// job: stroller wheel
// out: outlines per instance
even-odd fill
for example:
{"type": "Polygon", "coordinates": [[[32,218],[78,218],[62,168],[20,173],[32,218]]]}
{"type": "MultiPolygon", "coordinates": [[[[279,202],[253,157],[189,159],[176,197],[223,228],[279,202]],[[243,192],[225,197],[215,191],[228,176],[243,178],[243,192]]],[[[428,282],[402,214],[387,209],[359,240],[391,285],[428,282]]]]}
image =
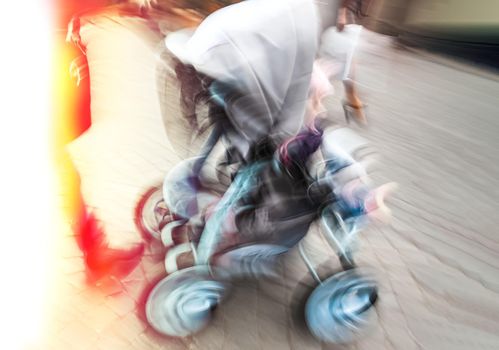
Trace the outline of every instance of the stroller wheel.
{"type": "Polygon", "coordinates": [[[178,271],[168,276],[162,280],[154,287],[147,300],[146,305],[146,316],[149,324],[157,331],[167,336],[182,337],[190,335],[204,328],[210,320],[214,309],[221,301],[226,291],[226,287],[223,283],[212,278],[206,266],[197,266],[187,269],[178,271]]]}
{"type": "Polygon", "coordinates": [[[157,239],[161,239],[161,229],[164,224],[172,220],[173,220],[168,208],[163,200],[163,196],[161,187],[159,188],[152,188],[144,194],[136,209],[136,222],[139,229],[144,235],[157,239]]]}
{"type": "Polygon", "coordinates": [[[377,298],[377,288],[376,283],[372,277],[366,273],[362,273],[357,269],[352,269],[332,276],[315,289],[307,301],[305,308],[305,316],[308,327],[313,335],[321,341],[332,343],[349,343],[366,332],[376,319],[377,315],[373,307],[377,298]]]}

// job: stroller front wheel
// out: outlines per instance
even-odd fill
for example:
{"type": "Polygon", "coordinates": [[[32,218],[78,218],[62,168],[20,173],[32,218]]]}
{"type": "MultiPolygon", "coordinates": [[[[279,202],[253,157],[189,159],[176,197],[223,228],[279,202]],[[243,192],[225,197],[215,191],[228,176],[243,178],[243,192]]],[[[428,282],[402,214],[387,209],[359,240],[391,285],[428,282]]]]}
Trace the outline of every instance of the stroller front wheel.
{"type": "Polygon", "coordinates": [[[199,331],[205,327],[211,319],[214,308],[220,303],[226,292],[226,287],[223,283],[212,278],[206,266],[196,266],[188,269],[178,271],[166,277],[157,284],[152,291],[149,296],[146,303],[146,316],[149,324],[157,331],[167,336],[182,337],[190,335],[199,331]]]}

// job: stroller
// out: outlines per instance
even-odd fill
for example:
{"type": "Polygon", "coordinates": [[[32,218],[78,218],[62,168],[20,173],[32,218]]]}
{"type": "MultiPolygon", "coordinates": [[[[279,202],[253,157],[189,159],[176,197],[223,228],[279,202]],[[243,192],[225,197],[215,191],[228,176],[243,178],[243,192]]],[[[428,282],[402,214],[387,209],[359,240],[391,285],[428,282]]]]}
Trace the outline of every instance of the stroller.
{"type": "MultiPolygon", "coordinates": [[[[204,66],[213,78],[198,74],[192,66],[182,64],[173,59],[172,80],[191,81],[198,77],[197,90],[188,85],[180,87],[180,103],[191,130],[210,130],[198,156],[183,160],[168,173],[162,187],[149,193],[138,215],[141,227],[169,248],[165,258],[166,277],[153,288],[146,302],[146,318],[154,329],[167,336],[183,337],[196,333],[207,325],[215,309],[228,294],[231,278],[273,276],[277,259],[297,245],[306,266],[317,284],[305,305],[305,318],[311,333],[321,341],[336,343],[350,342],[368,328],[375,314],[374,305],[377,299],[377,285],[373,277],[357,268],[353,256],[355,238],[363,225],[358,213],[338,198],[334,188],[335,174],[355,163],[352,156],[365,148],[364,142],[330,146],[325,140],[353,140],[345,129],[333,130],[317,123],[288,140],[276,144],[275,139],[262,137],[262,129],[247,130],[257,123],[250,124],[226,113],[225,104],[234,100],[240,115],[261,116],[268,110],[286,110],[287,116],[300,115],[302,106],[295,101],[306,92],[309,81],[303,73],[312,65],[315,49],[312,39],[298,35],[299,45],[313,45],[295,53],[301,56],[291,57],[285,52],[272,51],[268,56],[257,56],[257,61],[268,66],[279,67],[262,59],[278,59],[283,72],[289,71],[282,62],[301,62],[286,81],[299,83],[285,89],[275,84],[278,93],[293,90],[293,99],[287,107],[273,103],[259,105],[248,102],[238,88],[216,78],[240,71],[219,66],[204,66]],[[339,258],[343,271],[321,280],[302,243],[312,223],[321,222],[322,233],[339,258]],[[244,134],[254,133],[258,142],[245,146],[238,127],[245,124],[244,134]],[[192,267],[178,267],[178,257],[189,251],[193,259],[192,267]],[[324,161],[314,172],[308,166],[321,148],[324,161]],[[236,148],[226,148],[219,152],[217,147],[224,142],[236,148]],[[205,100],[207,108],[199,108],[201,100],[205,100]],[[344,148],[339,154],[333,149],[344,148]],[[197,118],[208,113],[208,118],[197,118]]],[[[241,3],[245,17],[254,6],[255,16],[262,16],[260,10],[269,3],[261,0],[241,3]]],[[[255,70],[251,68],[245,91],[260,91],[261,76],[255,79],[255,70]]],[[[303,11],[314,12],[309,2],[297,0],[294,18],[303,18],[303,11]]],[[[235,51],[226,50],[223,55],[226,63],[235,64],[226,57],[235,51]]],[[[238,7],[232,7],[227,12],[233,19],[238,7]]],[[[284,31],[268,31],[271,35],[283,35],[284,31]]],[[[288,2],[272,4],[286,8],[288,2]]],[[[275,94],[277,102],[288,100],[275,94]]],[[[246,53],[250,56],[254,48],[249,47],[246,53]]],[[[288,126],[297,124],[288,119],[288,126]]],[[[199,45],[205,44],[200,35],[199,45]]],[[[231,25],[238,25],[238,21],[231,21],[231,25]]]]}
{"type": "Polygon", "coordinates": [[[377,285],[372,276],[356,266],[353,256],[355,241],[363,225],[362,221],[342,206],[336,199],[331,184],[331,172],[342,165],[338,159],[329,159],[313,176],[305,165],[323,144],[323,139],[347,140],[340,146],[350,154],[360,154],[367,149],[366,143],[346,129],[337,129],[325,134],[318,129],[302,133],[286,147],[287,163],[279,150],[269,150],[266,144],[256,146],[255,155],[251,161],[241,165],[236,171],[227,166],[226,155],[216,151],[216,146],[224,135],[223,121],[217,121],[212,127],[199,156],[183,160],[169,172],[164,181],[163,186],[150,193],[139,215],[141,225],[149,234],[169,248],[165,257],[165,268],[168,275],[155,286],[149,296],[146,305],[147,320],[154,329],[165,335],[183,337],[199,331],[207,325],[215,308],[228,294],[231,278],[273,276],[277,259],[297,245],[302,259],[317,285],[306,303],[305,312],[306,323],[314,336],[324,342],[343,343],[353,341],[369,327],[375,315],[373,308],[377,298],[377,285]],[[302,242],[312,223],[320,221],[321,232],[339,258],[343,271],[321,280],[302,242]],[[178,257],[188,252],[193,256],[193,267],[179,268],[178,257]],[[227,222],[236,222],[237,230],[225,229],[227,222]],[[214,167],[216,175],[202,175],[214,167]],[[216,167],[207,159],[214,155],[216,167]]]}
{"type": "Polygon", "coordinates": [[[355,240],[362,226],[357,219],[346,216],[343,210],[332,198],[324,170],[321,175],[305,178],[296,173],[297,168],[286,167],[275,157],[267,157],[243,167],[238,171],[225,193],[209,190],[199,184],[197,169],[199,158],[188,159],[180,163],[168,174],[161,189],[151,193],[141,212],[143,227],[149,227],[149,233],[169,248],[165,257],[165,268],[168,275],[155,286],[148,298],[146,306],[147,319],[153,328],[165,335],[182,337],[195,333],[207,325],[215,308],[227,295],[231,278],[273,276],[276,260],[297,245],[302,259],[317,284],[306,304],[305,315],[307,324],[313,335],[322,341],[340,343],[352,341],[368,327],[373,317],[373,307],[377,298],[377,288],[375,280],[368,274],[357,268],[353,256],[355,240]],[[312,223],[320,220],[322,233],[331,247],[338,255],[343,271],[321,280],[307,253],[302,241],[312,223]],[[235,215],[238,229],[236,240],[228,238],[223,228],[231,215],[235,215]],[[179,255],[190,251],[194,258],[194,266],[179,269],[177,262],[179,255]],[[216,197],[220,198],[209,216],[199,202],[207,203],[216,197]],[[196,191],[196,203],[182,200],[189,197],[185,185],[196,191]],[[178,243],[182,234],[187,236],[183,243],[178,243]],[[268,213],[265,219],[259,212],[268,213]]]}

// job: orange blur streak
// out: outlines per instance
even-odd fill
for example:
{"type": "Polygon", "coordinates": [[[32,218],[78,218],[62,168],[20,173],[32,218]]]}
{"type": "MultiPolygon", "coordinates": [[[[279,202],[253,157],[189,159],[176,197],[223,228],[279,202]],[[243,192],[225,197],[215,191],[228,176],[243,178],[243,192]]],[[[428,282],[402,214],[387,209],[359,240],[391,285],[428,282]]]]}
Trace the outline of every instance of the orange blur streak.
{"type": "Polygon", "coordinates": [[[80,209],[79,178],[66,150],[66,145],[77,136],[80,130],[78,130],[78,111],[77,102],[78,90],[75,79],[71,77],[69,69],[72,60],[80,54],[71,44],[64,41],[65,35],[59,33],[55,38],[53,66],[53,97],[54,101],[53,105],[52,138],[52,146],[54,153],[56,168],[58,190],[61,195],[61,203],[59,203],[62,208],[64,214],[73,219],[80,209]]]}

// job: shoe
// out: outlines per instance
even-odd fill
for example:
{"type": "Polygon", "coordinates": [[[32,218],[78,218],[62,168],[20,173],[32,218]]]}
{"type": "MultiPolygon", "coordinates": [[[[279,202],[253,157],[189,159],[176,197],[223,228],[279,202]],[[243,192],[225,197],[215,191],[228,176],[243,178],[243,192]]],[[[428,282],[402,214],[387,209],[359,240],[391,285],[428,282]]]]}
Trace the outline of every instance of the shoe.
{"type": "Polygon", "coordinates": [[[363,104],[357,105],[352,104],[346,100],[342,100],[342,104],[345,115],[346,123],[350,123],[350,120],[353,119],[357,125],[364,127],[366,127],[368,123],[367,122],[367,118],[365,114],[365,110],[367,106],[367,105],[363,104]]]}
{"type": "Polygon", "coordinates": [[[89,283],[93,284],[105,278],[116,278],[119,280],[123,278],[133,271],[140,262],[144,252],[144,244],[138,244],[126,249],[118,249],[110,247],[104,231],[95,216],[91,213],[86,213],[75,234],[78,244],[84,255],[84,260],[88,281],[89,283]]]}
{"type": "Polygon", "coordinates": [[[393,194],[398,188],[398,184],[392,182],[381,186],[374,190],[365,202],[365,207],[369,218],[384,224],[389,224],[392,216],[390,208],[386,205],[385,200],[393,194]]]}

